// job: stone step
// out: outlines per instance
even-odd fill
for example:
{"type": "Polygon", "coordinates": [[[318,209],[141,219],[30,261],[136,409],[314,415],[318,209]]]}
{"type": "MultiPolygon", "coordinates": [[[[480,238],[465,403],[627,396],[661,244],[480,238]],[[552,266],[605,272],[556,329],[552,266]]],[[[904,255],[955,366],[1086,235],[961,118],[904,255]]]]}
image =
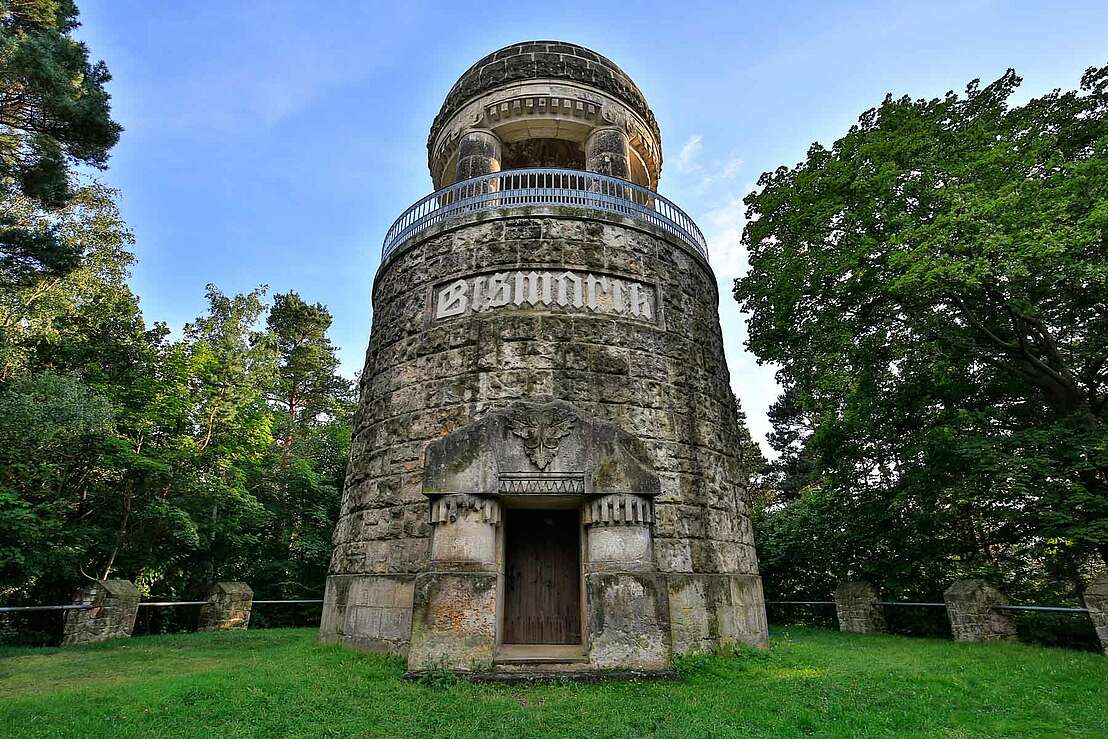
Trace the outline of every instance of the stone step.
{"type": "Polygon", "coordinates": [[[494,659],[494,665],[500,667],[536,665],[564,665],[587,664],[589,659],[580,645],[502,645],[498,650],[494,659]]]}

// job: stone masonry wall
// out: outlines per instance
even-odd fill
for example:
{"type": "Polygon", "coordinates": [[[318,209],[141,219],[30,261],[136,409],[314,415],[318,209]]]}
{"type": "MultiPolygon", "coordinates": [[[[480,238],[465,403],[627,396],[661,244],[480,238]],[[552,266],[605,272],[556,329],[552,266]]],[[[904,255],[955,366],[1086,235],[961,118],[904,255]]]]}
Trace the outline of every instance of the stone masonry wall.
{"type": "Polygon", "coordinates": [[[321,635],[322,639],[403,653],[410,629],[414,576],[426,568],[429,556],[428,502],[421,492],[423,453],[431,441],[517,399],[559,399],[641,438],[663,487],[656,501],[655,559],[668,584],[675,651],[681,652],[729,641],[765,644],[764,608],[745,491],[738,484],[736,419],[723,352],[714,277],[701,261],[660,235],[619,224],[530,211],[513,217],[480,221],[430,235],[386,263],[375,283],[373,329],[360,389],[361,394],[341,515],[337,525],[321,635]],[[651,321],[608,313],[508,306],[434,319],[436,290],[463,277],[517,270],[574,270],[654,286],[660,314],[651,321]]]}
{"type": "Polygon", "coordinates": [[[1108,571],[1090,582],[1084,596],[1085,605],[1089,612],[1089,616],[1099,639],[1103,651],[1108,657],[1108,571]]]}
{"type": "Polygon", "coordinates": [[[112,639],[130,637],[136,620],[140,594],[132,582],[124,580],[105,580],[92,583],[78,590],[73,599],[74,604],[92,606],[87,609],[66,611],[62,645],[73,645],[95,643],[112,639]]]}

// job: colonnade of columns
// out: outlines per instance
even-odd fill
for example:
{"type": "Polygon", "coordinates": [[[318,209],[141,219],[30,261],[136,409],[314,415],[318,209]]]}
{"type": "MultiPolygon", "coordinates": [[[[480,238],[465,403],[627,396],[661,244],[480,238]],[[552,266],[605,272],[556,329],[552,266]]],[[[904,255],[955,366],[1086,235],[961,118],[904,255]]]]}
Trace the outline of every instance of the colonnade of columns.
{"type": "MultiPolygon", "coordinates": [[[[603,126],[591,131],[585,142],[585,170],[627,180],[631,179],[631,162],[629,136],[624,129],[614,126],[603,126]]],[[[457,158],[455,182],[501,171],[503,144],[494,132],[482,129],[473,129],[463,134],[459,141],[457,158]]]]}

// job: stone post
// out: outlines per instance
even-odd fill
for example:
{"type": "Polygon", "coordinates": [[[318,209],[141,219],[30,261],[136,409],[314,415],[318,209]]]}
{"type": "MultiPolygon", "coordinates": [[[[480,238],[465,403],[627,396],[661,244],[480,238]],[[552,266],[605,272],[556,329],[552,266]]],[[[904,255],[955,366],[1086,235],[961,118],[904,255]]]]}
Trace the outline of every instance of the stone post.
{"type": "Polygon", "coordinates": [[[496,530],[501,520],[501,504],[494,498],[455,493],[435,497],[430,504],[432,531],[430,569],[416,578],[408,665],[417,671],[433,667],[444,667],[455,670],[468,670],[479,664],[491,664],[497,643],[497,598],[499,577],[496,530]]]}
{"type": "Polygon", "coordinates": [[[616,177],[630,181],[630,151],[628,134],[622,129],[614,126],[595,128],[589,135],[585,143],[585,162],[587,171],[616,177]]]}
{"type": "Polygon", "coordinates": [[[582,519],[587,528],[585,581],[591,666],[606,669],[667,669],[670,663],[671,645],[668,590],[664,577],[658,574],[654,558],[652,528],[655,521],[653,503],[648,497],[631,494],[610,494],[586,501],[582,519]]]}
{"type": "Polygon", "coordinates": [[[841,583],[835,590],[833,595],[840,631],[856,633],[883,633],[887,630],[883,609],[878,603],[879,598],[877,589],[870,583],[863,581],[841,583]]]}
{"type": "Polygon", "coordinates": [[[1108,572],[1105,572],[1088,584],[1084,596],[1085,606],[1088,610],[1090,619],[1093,624],[1105,655],[1108,656],[1108,572]]]}
{"type": "Polygon", "coordinates": [[[1007,605],[1009,601],[1002,593],[983,580],[977,579],[957,581],[945,591],[943,597],[945,602],[954,640],[959,641],[984,641],[1013,640],[1017,639],[1017,631],[1014,623],[1005,613],[997,609],[997,606],[1007,605]]]}
{"type": "Polygon", "coordinates": [[[245,582],[218,582],[213,585],[208,594],[209,604],[201,607],[198,630],[207,631],[230,629],[247,629],[252,608],[253,591],[245,582]]]}
{"type": "Polygon", "coordinates": [[[499,138],[490,131],[474,129],[467,132],[460,138],[457,149],[456,182],[491,173],[499,172],[501,168],[502,147],[499,138]]]}
{"type": "Polygon", "coordinates": [[[67,611],[64,626],[63,645],[85,644],[130,637],[134,628],[139,600],[138,589],[128,580],[104,580],[89,585],[78,590],[73,599],[74,604],[91,605],[89,609],[67,611]]]}

